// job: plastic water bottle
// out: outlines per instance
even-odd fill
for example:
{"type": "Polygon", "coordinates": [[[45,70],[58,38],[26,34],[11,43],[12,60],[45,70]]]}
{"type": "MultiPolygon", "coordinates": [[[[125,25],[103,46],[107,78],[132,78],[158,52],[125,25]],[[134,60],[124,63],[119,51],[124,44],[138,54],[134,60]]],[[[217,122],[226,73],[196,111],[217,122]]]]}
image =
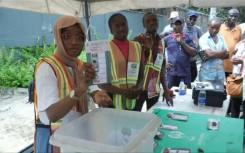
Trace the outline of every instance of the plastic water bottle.
{"type": "Polygon", "coordinates": [[[186,94],[185,91],[185,87],[184,80],[182,78],[179,85],[179,95],[185,95],[186,94]]]}
{"type": "Polygon", "coordinates": [[[203,89],[202,88],[199,92],[198,99],[198,106],[203,107],[206,105],[206,91],[203,89]]]}

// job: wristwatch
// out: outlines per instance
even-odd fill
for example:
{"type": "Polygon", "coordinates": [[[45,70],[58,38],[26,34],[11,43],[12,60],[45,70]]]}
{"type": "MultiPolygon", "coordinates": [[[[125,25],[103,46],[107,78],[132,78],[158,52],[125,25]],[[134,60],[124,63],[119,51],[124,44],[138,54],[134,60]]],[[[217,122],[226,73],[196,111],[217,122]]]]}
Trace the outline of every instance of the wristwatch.
{"type": "Polygon", "coordinates": [[[70,93],[70,98],[71,98],[75,100],[80,100],[80,98],[75,95],[75,90],[72,90],[70,93]]]}

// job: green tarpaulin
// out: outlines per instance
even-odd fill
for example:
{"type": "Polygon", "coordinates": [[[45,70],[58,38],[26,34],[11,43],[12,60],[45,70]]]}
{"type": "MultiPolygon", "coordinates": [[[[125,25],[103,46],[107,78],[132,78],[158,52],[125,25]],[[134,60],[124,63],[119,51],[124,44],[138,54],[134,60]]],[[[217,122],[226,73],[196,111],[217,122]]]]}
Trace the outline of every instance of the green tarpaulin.
{"type": "Polygon", "coordinates": [[[192,113],[155,109],[154,112],[158,117],[162,119],[163,124],[178,125],[178,131],[173,131],[160,128],[157,130],[164,133],[162,140],[155,140],[158,144],[154,152],[157,153],[161,153],[164,148],[175,148],[190,149],[192,153],[194,152],[198,152],[198,148],[203,150],[206,153],[232,153],[230,152],[239,153],[243,153],[243,141],[244,121],[241,119],[236,119],[223,117],[212,115],[196,114],[192,113]],[[168,118],[166,115],[170,113],[179,113],[187,115],[189,117],[187,121],[179,121],[168,118]],[[208,120],[212,119],[220,121],[219,130],[208,130],[208,120]]]}

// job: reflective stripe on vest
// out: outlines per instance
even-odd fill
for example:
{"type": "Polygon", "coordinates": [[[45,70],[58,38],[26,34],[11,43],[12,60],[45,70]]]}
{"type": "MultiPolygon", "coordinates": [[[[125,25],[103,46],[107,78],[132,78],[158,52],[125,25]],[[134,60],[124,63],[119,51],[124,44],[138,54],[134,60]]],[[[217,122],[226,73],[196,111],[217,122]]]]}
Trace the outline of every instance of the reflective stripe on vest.
{"type": "MultiPolygon", "coordinates": [[[[155,86],[157,90],[157,93],[161,92],[160,91],[160,73],[162,68],[162,64],[161,66],[154,65],[153,57],[152,52],[152,50],[150,50],[150,54],[146,64],[145,67],[144,75],[145,77],[143,88],[143,89],[147,91],[148,89],[149,82],[152,77],[151,74],[154,73],[158,75],[157,80],[155,86]]],[[[165,56],[165,44],[163,40],[161,40],[160,42],[159,40],[158,47],[158,54],[163,54],[161,55],[165,56]]],[[[164,57],[162,60],[164,61],[164,57]]]]}
{"type": "MultiPolygon", "coordinates": [[[[68,67],[64,65],[61,61],[54,56],[51,56],[53,57],[43,59],[37,63],[35,70],[35,77],[40,65],[44,62],[46,62],[52,67],[57,78],[57,84],[59,91],[59,97],[60,99],[64,99],[68,94],[69,96],[70,91],[74,89],[73,77],[72,76],[69,71],[68,67]]],[[[36,123],[40,123],[40,121],[38,113],[38,105],[36,89],[34,91],[34,101],[36,113],[36,123]]],[[[61,120],[58,121],[54,123],[51,123],[51,126],[52,132],[61,126],[61,120]]],[[[83,62],[79,61],[78,62],[79,67],[82,67],[82,63],[83,62]]],[[[76,110],[76,108],[74,108],[72,109],[76,110]]]]}
{"type": "MultiPolygon", "coordinates": [[[[112,41],[108,43],[110,44],[111,60],[112,61],[111,68],[111,73],[112,79],[111,84],[116,87],[126,89],[135,85],[136,85],[138,79],[138,75],[137,73],[137,77],[128,77],[127,79],[127,67],[128,67],[127,63],[130,62],[135,62],[140,64],[141,60],[141,47],[139,43],[133,41],[129,41],[129,50],[127,62],[123,54],[117,45],[112,41]]],[[[135,107],[136,99],[131,100],[124,97],[120,95],[114,94],[113,97],[113,102],[116,109],[132,109],[135,107]]]]}

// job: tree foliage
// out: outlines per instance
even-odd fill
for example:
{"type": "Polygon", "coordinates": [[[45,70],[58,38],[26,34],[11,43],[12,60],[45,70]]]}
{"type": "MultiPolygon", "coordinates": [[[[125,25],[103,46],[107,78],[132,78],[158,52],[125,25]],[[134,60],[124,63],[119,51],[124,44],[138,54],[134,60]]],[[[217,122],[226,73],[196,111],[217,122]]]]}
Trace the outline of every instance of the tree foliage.
{"type": "MultiPolygon", "coordinates": [[[[232,7],[223,7],[225,8],[218,7],[216,11],[217,11],[217,17],[219,17],[223,19],[225,21],[227,20],[227,16],[228,12],[232,7]]],[[[245,7],[237,7],[238,11],[239,9],[240,15],[239,22],[241,23],[245,22],[245,7]]],[[[210,8],[199,8],[191,6],[189,7],[188,8],[188,9],[195,10],[199,12],[201,12],[205,14],[209,14],[210,10],[210,8]]]]}
{"type": "Polygon", "coordinates": [[[47,45],[46,44],[40,45],[40,39],[38,39],[37,43],[35,46],[25,47],[16,48],[2,47],[0,50],[0,85],[2,87],[22,87],[26,88],[33,79],[34,68],[36,63],[41,59],[49,56],[52,55],[56,48],[55,44],[47,45]]]}

